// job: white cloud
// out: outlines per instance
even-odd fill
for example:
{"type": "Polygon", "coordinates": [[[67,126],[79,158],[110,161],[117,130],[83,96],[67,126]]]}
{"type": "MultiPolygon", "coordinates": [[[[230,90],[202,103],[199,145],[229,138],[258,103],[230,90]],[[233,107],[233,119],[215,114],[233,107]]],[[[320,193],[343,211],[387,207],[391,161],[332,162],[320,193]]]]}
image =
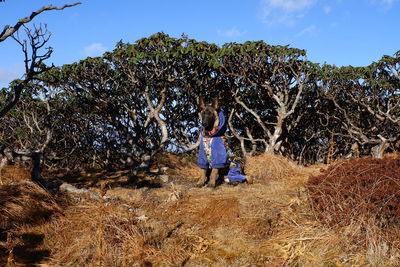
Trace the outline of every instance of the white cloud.
{"type": "Polygon", "coordinates": [[[303,10],[303,9],[308,7],[313,4],[313,1],[311,0],[264,0],[267,4],[271,6],[271,7],[278,8],[288,11],[292,11],[303,10]]]}
{"type": "Polygon", "coordinates": [[[380,2],[384,4],[389,4],[390,5],[396,1],[397,0],[381,0],[380,2]]]}
{"type": "Polygon", "coordinates": [[[375,4],[377,3],[387,7],[391,7],[395,2],[399,2],[399,0],[369,0],[370,3],[375,4]]]}
{"type": "Polygon", "coordinates": [[[310,33],[316,32],[314,31],[318,29],[317,28],[314,24],[312,25],[311,25],[308,27],[304,29],[295,35],[297,37],[301,37],[305,35],[312,34],[310,33]]]}
{"type": "Polygon", "coordinates": [[[329,14],[332,10],[332,8],[330,6],[326,5],[323,7],[323,10],[325,14],[329,14]]]}
{"type": "Polygon", "coordinates": [[[246,31],[242,31],[240,30],[236,27],[232,27],[231,29],[225,30],[217,30],[218,35],[225,37],[229,37],[230,38],[235,37],[239,37],[244,35],[248,32],[246,31]]]}
{"type": "Polygon", "coordinates": [[[262,18],[265,23],[271,23],[294,24],[299,18],[303,17],[305,13],[310,7],[314,5],[317,0],[261,0],[262,8],[262,18]]]}
{"type": "Polygon", "coordinates": [[[101,56],[107,49],[100,43],[94,43],[90,45],[89,45],[84,48],[84,52],[86,57],[92,57],[101,56]]]}

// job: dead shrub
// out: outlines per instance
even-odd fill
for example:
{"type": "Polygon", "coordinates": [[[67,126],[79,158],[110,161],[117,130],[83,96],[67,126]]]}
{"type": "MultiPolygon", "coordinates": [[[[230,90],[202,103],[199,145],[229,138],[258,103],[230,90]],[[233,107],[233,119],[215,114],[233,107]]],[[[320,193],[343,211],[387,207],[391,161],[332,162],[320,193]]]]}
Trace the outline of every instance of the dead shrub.
{"type": "Polygon", "coordinates": [[[338,225],[345,226],[355,222],[359,223],[362,221],[366,222],[371,219],[376,220],[383,227],[398,223],[400,219],[400,157],[386,157],[382,159],[365,158],[357,159],[352,159],[335,164],[322,171],[319,176],[312,176],[306,184],[312,204],[316,212],[317,217],[323,222],[329,225],[338,225]]]}

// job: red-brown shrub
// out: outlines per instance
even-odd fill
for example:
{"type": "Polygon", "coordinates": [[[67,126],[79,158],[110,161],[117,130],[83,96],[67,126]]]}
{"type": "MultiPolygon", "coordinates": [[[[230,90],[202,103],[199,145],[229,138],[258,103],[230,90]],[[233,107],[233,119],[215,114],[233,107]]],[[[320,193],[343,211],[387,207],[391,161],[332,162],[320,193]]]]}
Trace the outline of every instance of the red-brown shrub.
{"type": "Polygon", "coordinates": [[[310,178],[306,185],[309,191],[311,201],[318,217],[321,221],[330,225],[347,225],[353,222],[371,218],[377,219],[383,226],[400,222],[400,157],[388,157],[381,159],[366,158],[356,159],[352,159],[343,162],[337,163],[322,171],[322,174],[310,178]]]}

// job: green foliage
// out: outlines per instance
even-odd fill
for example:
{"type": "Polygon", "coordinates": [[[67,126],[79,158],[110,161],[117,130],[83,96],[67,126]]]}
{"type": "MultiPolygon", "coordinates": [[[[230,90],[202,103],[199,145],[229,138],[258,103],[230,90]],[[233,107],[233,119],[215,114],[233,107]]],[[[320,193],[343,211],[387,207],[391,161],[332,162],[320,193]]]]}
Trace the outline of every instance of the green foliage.
{"type": "MultiPolygon", "coordinates": [[[[359,142],[364,154],[368,154],[373,146],[379,144],[379,135],[389,140],[392,147],[399,138],[399,68],[399,52],[394,57],[386,56],[366,67],[338,67],[326,64],[320,65],[307,60],[305,50],[283,46],[268,45],[263,41],[248,41],[244,43],[227,43],[221,46],[191,39],[184,35],[176,39],[160,32],[132,43],[118,42],[113,51],[107,52],[101,57],[89,58],[46,71],[30,87],[39,97],[24,96],[22,105],[1,120],[0,142],[9,146],[40,146],[46,135],[44,129],[52,129],[52,140],[47,149],[54,159],[53,164],[71,166],[89,164],[118,165],[139,162],[144,154],[152,154],[167,149],[177,152],[184,152],[196,142],[199,134],[199,123],[197,99],[200,94],[208,99],[218,96],[231,125],[232,146],[239,148],[242,141],[245,149],[266,150],[286,155],[305,163],[315,162],[326,157],[329,138],[333,133],[337,144],[337,157],[348,153],[353,142],[359,142]],[[36,128],[26,122],[24,115],[39,121],[40,126],[36,128]]],[[[0,97],[7,98],[8,89],[2,89],[0,97]]]]}

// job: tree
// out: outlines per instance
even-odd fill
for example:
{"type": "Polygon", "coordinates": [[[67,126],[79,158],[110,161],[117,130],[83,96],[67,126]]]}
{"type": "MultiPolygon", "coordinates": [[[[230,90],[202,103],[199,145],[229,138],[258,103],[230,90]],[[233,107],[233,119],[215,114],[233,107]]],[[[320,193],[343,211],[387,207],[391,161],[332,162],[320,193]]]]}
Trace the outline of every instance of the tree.
{"type": "MultiPolygon", "coordinates": [[[[236,132],[235,136],[240,139],[244,150],[243,140],[250,141],[254,146],[256,142],[262,143],[266,152],[276,153],[282,150],[283,133],[292,129],[295,125],[298,118],[302,114],[296,111],[303,94],[304,88],[308,80],[308,64],[305,58],[305,51],[284,46],[270,46],[259,40],[259,42],[246,42],[242,44],[233,43],[224,45],[220,51],[219,59],[221,72],[226,75],[234,89],[233,96],[236,105],[230,116],[230,120],[236,117],[236,121],[244,131],[236,132]],[[256,123],[258,127],[250,129],[256,123]]],[[[231,123],[232,127],[236,123],[231,123]]]]}
{"type": "MultiPolygon", "coordinates": [[[[16,148],[29,147],[36,151],[45,151],[46,164],[60,167],[81,168],[90,166],[118,168],[142,168],[143,158],[147,159],[162,151],[187,152],[196,148],[200,131],[198,110],[196,99],[201,95],[207,98],[219,96],[228,118],[231,148],[243,151],[244,155],[250,155],[260,151],[279,153],[305,164],[327,161],[347,156],[352,149],[358,154],[355,144],[359,145],[359,153],[368,154],[372,151],[378,156],[386,150],[388,145],[394,147],[399,138],[399,56],[385,58],[364,68],[342,67],[315,64],[307,61],[303,50],[279,46],[270,46],[262,42],[247,42],[243,44],[227,44],[221,47],[211,44],[190,39],[185,36],[173,38],[162,32],[132,43],[119,42],[113,51],[105,53],[102,57],[88,58],[75,63],[49,69],[31,81],[22,95],[21,104],[0,120],[0,141],[16,148]]],[[[1,91],[0,102],[7,97],[7,92],[1,91]]]]}
{"type": "MultiPolygon", "coordinates": [[[[42,27],[42,25],[29,29],[25,25],[34,19],[38,15],[43,12],[51,10],[62,10],[65,8],[75,6],[82,3],[78,2],[73,4],[60,7],[56,7],[51,5],[43,7],[36,11],[32,12],[30,16],[21,19],[13,26],[6,25],[0,33],[0,42],[2,42],[9,38],[13,38],[21,47],[24,54],[25,73],[22,79],[14,81],[9,88],[5,90],[5,97],[2,97],[0,104],[0,119],[4,117],[19,101],[23,92],[28,86],[39,75],[50,69],[43,62],[51,56],[53,50],[51,47],[44,49],[47,50],[43,53],[39,52],[49,40],[51,35],[47,30],[47,26],[42,27]],[[22,27],[24,28],[27,39],[21,40],[17,31],[22,27]]],[[[43,184],[40,174],[41,166],[41,160],[44,147],[48,144],[49,140],[46,140],[44,146],[41,150],[27,153],[25,154],[31,157],[33,162],[32,179],[42,184],[43,184]]],[[[47,139],[52,138],[48,133],[47,139]]],[[[39,126],[37,129],[42,130],[39,126]]]]}
{"type": "Polygon", "coordinates": [[[334,106],[333,112],[329,114],[329,118],[336,121],[340,126],[337,130],[337,135],[352,140],[353,144],[361,145],[361,148],[375,157],[380,158],[389,146],[399,139],[400,125],[400,96],[398,92],[400,82],[399,81],[400,58],[397,54],[395,57],[384,56],[381,60],[366,67],[355,67],[349,66],[340,68],[332,67],[324,73],[328,76],[323,80],[324,88],[322,88],[324,96],[332,102],[334,106]]]}
{"type": "Polygon", "coordinates": [[[48,69],[44,64],[44,60],[48,59],[51,56],[52,48],[47,48],[47,51],[43,54],[39,54],[39,50],[48,42],[50,35],[46,28],[36,27],[32,30],[26,27],[25,24],[33,20],[38,15],[43,12],[51,10],[62,10],[65,8],[75,6],[82,3],[78,2],[73,4],[60,7],[56,7],[51,5],[42,7],[36,11],[32,12],[30,16],[21,19],[13,26],[5,25],[0,34],[0,43],[11,37],[17,41],[22,48],[25,59],[25,73],[23,79],[16,82],[9,92],[9,97],[2,103],[0,103],[0,118],[4,116],[8,112],[16,105],[20,98],[22,92],[28,83],[34,79],[38,74],[42,73],[48,69]],[[24,28],[28,39],[31,52],[29,55],[27,40],[20,40],[18,36],[14,36],[22,26],[24,28]]]}

